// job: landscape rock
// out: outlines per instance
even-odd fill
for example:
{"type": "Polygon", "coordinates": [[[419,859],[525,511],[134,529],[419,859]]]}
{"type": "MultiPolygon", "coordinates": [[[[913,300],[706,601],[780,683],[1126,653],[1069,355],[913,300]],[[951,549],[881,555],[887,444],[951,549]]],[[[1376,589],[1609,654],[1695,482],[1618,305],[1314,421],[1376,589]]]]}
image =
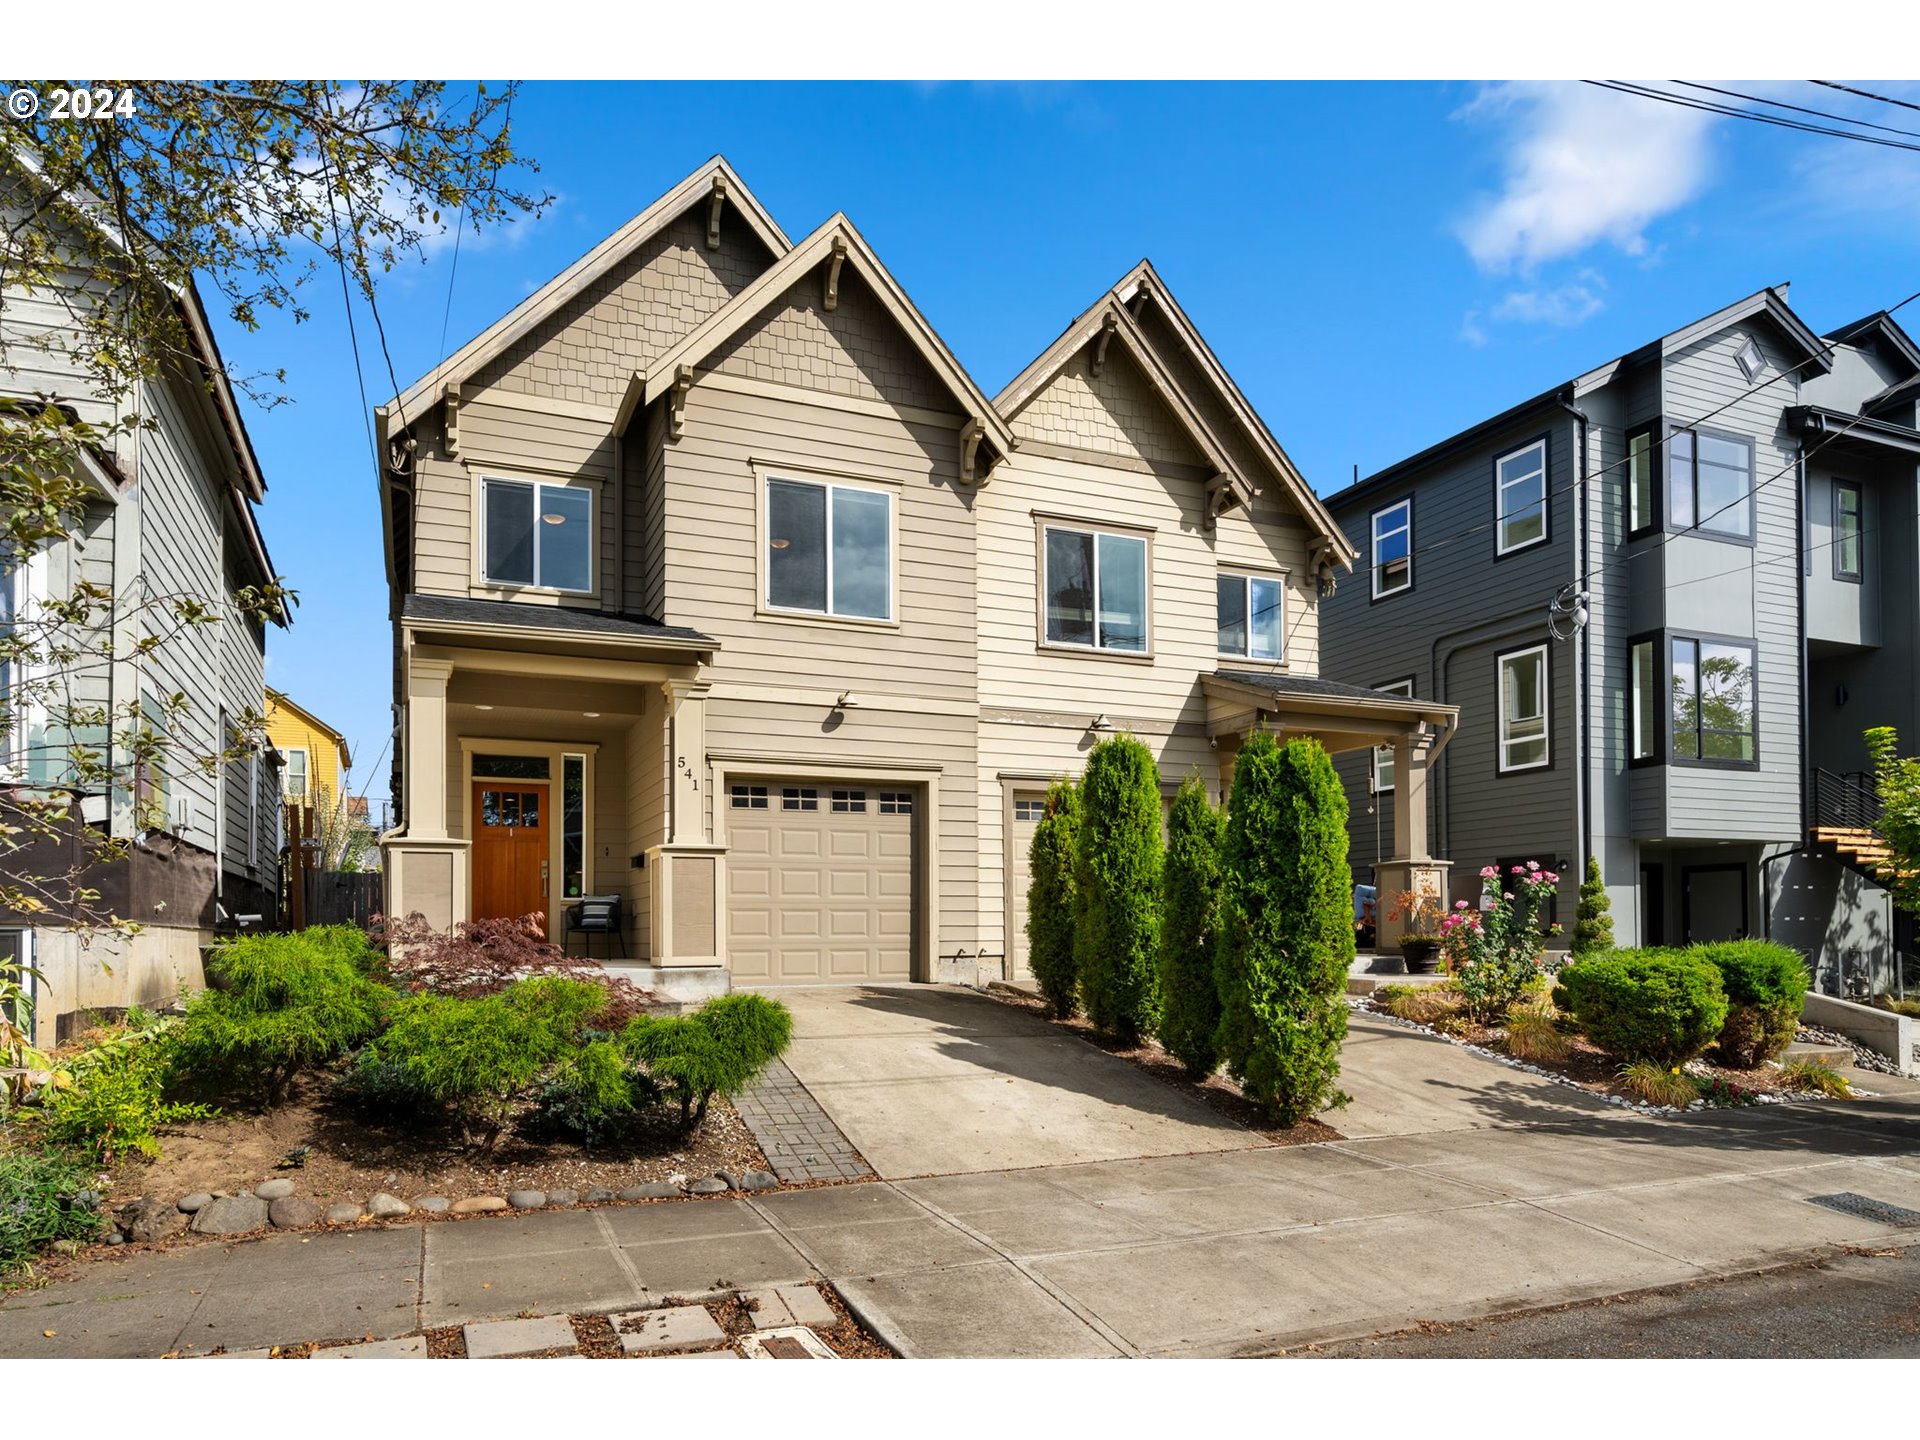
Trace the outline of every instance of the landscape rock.
{"type": "Polygon", "coordinates": [[[517,1209],[528,1209],[544,1207],[549,1201],[545,1191],[526,1189],[521,1190],[510,1190],[506,1198],[508,1205],[517,1209]]]}
{"type": "Polygon", "coordinates": [[[504,1210],[509,1206],[506,1198],[495,1196],[480,1196],[462,1199],[454,1203],[451,1208],[451,1213],[458,1215],[492,1212],[504,1210]]]}
{"type": "Polygon", "coordinates": [[[277,1178],[263,1182],[255,1188],[253,1193],[256,1197],[270,1202],[290,1196],[294,1193],[295,1185],[291,1179],[277,1178]]]}
{"type": "Polygon", "coordinates": [[[116,1218],[127,1239],[137,1242],[152,1242],[166,1239],[185,1230],[189,1220],[178,1207],[152,1197],[143,1197],[117,1210],[116,1218]]]}
{"type": "Polygon", "coordinates": [[[687,1193],[695,1195],[707,1195],[725,1193],[731,1188],[725,1180],[715,1177],[692,1182],[687,1188],[687,1193]]]}
{"type": "Polygon", "coordinates": [[[741,1173],[723,1170],[715,1173],[713,1178],[722,1181],[728,1189],[738,1190],[743,1188],[741,1173]]]}
{"type": "Polygon", "coordinates": [[[615,1191],[603,1187],[593,1187],[584,1193],[583,1201],[588,1204],[600,1204],[613,1200],[615,1196],[615,1191]]]}
{"type": "Polygon", "coordinates": [[[285,1195],[272,1200],[268,1211],[271,1224],[276,1228],[285,1229],[303,1228],[320,1222],[326,1209],[317,1201],[309,1197],[285,1195]]]}
{"type": "Polygon", "coordinates": [[[105,1237],[105,1244],[111,1247],[125,1244],[125,1238],[119,1230],[110,1230],[105,1237]]]}
{"type": "Polygon", "coordinates": [[[326,1207],[323,1218],[327,1224],[351,1224],[357,1222],[363,1214],[362,1208],[357,1203],[343,1202],[326,1207]]]}
{"type": "Polygon", "coordinates": [[[443,1213],[451,1208],[452,1202],[449,1198],[436,1195],[417,1196],[411,1203],[415,1210],[431,1213],[443,1213]]]}
{"type": "Polygon", "coordinates": [[[239,1234],[262,1228],[268,1224],[268,1203],[254,1196],[241,1195],[215,1198],[195,1213],[192,1228],[195,1233],[220,1236],[239,1234]]]}
{"type": "Polygon", "coordinates": [[[566,1206],[578,1203],[580,1194],[575,1190],[568,1188],[563,1188],[548,1192],[548,1203],[555,1206],[566,1206]]]}
{"type": "Polygon", "coordinates": [[[747,1191],[763,1191],[777,1188],[779,1184],[777,1177],[770,1172],[759,1170],[748,1170],[740,1178],[740,1182],[736,1188],[747,1191]]]}
{"type": "Polygon", "coordinates": [[[370,1214],[377,1218],[394,1218],[411,1213],[411,1206],[397,1197],[385,1192],[381,1192],[374,1195],[370,1200],[367,1207],[370,1214]]]}
{"type": "Polygon", "coordinates": [[[203,1192],[196,1192],[180,1199],[177,1203],[177,1209],[182,1213],[193,1214],[210,1204],[213,1198],[210,1194],[203,1192]]]}
{"type": "Polygon", "coordinates": [[[677,1198],[683,1193],[679,1186],[668,1182],[655,1181],[623,1189],[618,1192],[617,1198],[623,1201],[650,1199],[677,1198]]]}

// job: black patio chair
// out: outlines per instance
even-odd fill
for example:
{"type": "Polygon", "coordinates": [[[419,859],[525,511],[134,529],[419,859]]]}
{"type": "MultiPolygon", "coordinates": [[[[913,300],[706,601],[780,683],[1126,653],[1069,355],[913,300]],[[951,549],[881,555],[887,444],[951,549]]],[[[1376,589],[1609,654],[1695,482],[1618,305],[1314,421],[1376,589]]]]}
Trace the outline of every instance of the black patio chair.
{"type": "Polygon", "coordinates": [[[622,918],[622,899],[616,894],[583,896],[566,909],[563,948],[569,951],[572,933],[583,933],[586,957],[591,959],[591,941],[594,934],[609,935],[619,944],[620,958],[626,959],[622,918]]]}

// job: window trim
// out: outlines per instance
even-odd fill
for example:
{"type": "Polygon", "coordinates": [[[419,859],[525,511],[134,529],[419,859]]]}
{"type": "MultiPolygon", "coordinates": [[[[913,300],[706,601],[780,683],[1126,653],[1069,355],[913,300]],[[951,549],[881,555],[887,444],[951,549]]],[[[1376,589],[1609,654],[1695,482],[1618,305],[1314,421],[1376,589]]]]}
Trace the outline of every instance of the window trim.
{"type": "Polygon", "coordinates": [[[801,623],[891,629],[900,629],[900,483],[824,470],[805,465],[754,461],[752,465],[756,490],[756,614],[767,618],[801,623]],[[888,502],[888,615],[882,617],[833,613],[832,540],[833,509],[831,491],[838,488],[883,495],[888,502]],[[771,601],[769,490],[773,481],[818,487],[828,491],[825,519],[826,608],[821,610],[774,605],[771,601]]]}
{"type": "Polygon", "coordinates": [[[1553,714],[1551,648],[1546,640],[1496,653],[1496,773],[1502,777],[1554,769],[1554,747],[1552,741],[1553,714]],[[1511,742],[1507,733],[1508,719],[1505,701],[1505,681],[1507,661],[1536,652],[1541,656],[1540,695],[1545,753],[1541,760],[1519,765],[1509,764],[1507,758],[1508,747],[1511,742]]]}
{"type": "Polygon", "coordinates": [[[1370,604],[1411,593],[1415,582],[1413,542],[1414,526],[1414,497],[1410,493],[1369,513],[1370,604]],[[1407,536],[1406,577],[1405,583],[1389,590],[1381,590],[1380,585],[1382,570],[1379,560],[1379,547],[1381,536],[1378,522],[1381,516],[1403,508],[1406,512],[1405,532],[1407,536]]]}
{"type": "Polygon", "coordinates": [[[1491,470],[1494,494],[1496,561],[1550,543],[1552,537],[1550,472],[1552,459],[1551,432],[1545,432],[1493,457],[1491,470]],[[1541,512],[1542,532],[1537,538],[1513,545],[1506,544],[1506,526],[1509,520],[1502,507],[1506,485],[1501,478],[1501,467],[1503,463],[1536,448],[1540,451],[1541,512]]]}
{"type": "Polygon", "coordinates": [[[281,793],[284,799],[296,800],[304,805],[311,802],[313,795],[312,756],[309,746],[289,746],[280,748],[281,762],[281,793]],[[301,772],[302,790],[296,795],[289,787],[292,770],[291,759],[296,754],[301,757],[301,772]]]}
{"type": "Polygon", "coordinates": [[[1864,513],[1865,491],[1862,482],[1834,477],[1831,482],[1831,517],[1833,532],[1831,547],[1832,577],[1835,581],[1854,584],[1864,583],[1865,539],[1864,513]],[[1849,572],[1842,563],[1843,545],[1841,500],[1844,493],[1854,496],[1854,515],[1856,555],[1856,567],[1849,572]]]}
{"type": "Polygon", "coordinates": [[[1664,631],[1657,629],[1628,635],[1627,644],[1627,706],[1626,725],[1627,763],[1630,768],[1642,768],[1661,764],[1670,753],[1671,703],[1671,665],[1670,648],[1665,644],[1664,631]],[[1645,756],[1635,756],[1633,748],[1633,726],[1636,720],[1633,660],[1634,651],[1643,643],[1653,647],[1654,716],[1650,750],[1645,756]],[[1663,679],[1661,668],[1664,660],[1667,668],[1663,679]]]}
{"type": "Polygon", "coordinates": [[[1667,482],[1663,487],[1661,517],[1664,529],[1675,535],[1692,536],[1718,543],[1755,547],[1757,528],[1757,442],[1753,436],[1701,425],[1680,426],[1662,425],[1662,470],[1667,482]],[[1703,437],[1743,446],[1747,456],[1745,504],[1748,534],[1742,535],[1702,527],[1699,520],[1700,506],[1698,487],[1698,440],[1703,437]],[[1695,436],[1694,471],[1691,481],[1695,523],[1688,526],[1675,525],[1669,503],[1678,482],[1672,474],[1673,437],[1681,432],[1695,436]]]}
{"type": "Polygon", "coordinates": [[[585,476],[545,476],[490,469],[475,472],[472,493],[474,543],[471,566],[471,582],[475,588],[498,595],[528,594],[598,598],[601,573],[600,549],[604,519],[599,479],[585,476]],[[539,548],[536,535],[533,552],[535,580],[530,583],[495,579],[487,573],[487,526],[486,505],[487,485],[492,482],[534,487],[534,508],[538,516],[541,489],[580,490],[588,496],[589,507],[588,585],[583,589],[540,584],[539,548]]]}
{"type": "Polygon", "coordinates": [[[1216,656],[1274,668],[1287,668],[1289,664],[1288,623],[1291,609],[1289,593],[1291,582],[1290,572],[1284,569],[1269,569],[1233,564],[1223,564],[1216,568],[1216,656]],[[1257,657],[1252,654],[1252,615],[1251,582],[1256,580],[1268,581],[1278,586],[1280,595],[1279,631],[1280,635],[1279,655],[1271,657],[1257,657]],[[1244,653],[1218,649],[1218,581],[1224,578],[1241,580],[1247,601],[1248,648],[1244,653]]]}
{"type": "Polygon", "coordinates": [[[1743,771],[1757,771],[1761,768],[1760,685],[1761,679],[1760,654],[1757,638],[1702,632],[1667,629],[1661,632],[1665,638],[1663,653],[1665,658],[1663,724],[1665,742],[1660,752],[1662,763],[1688,768],[1743,771]],[[1751,654],[1753,760],[1712,759],[1704,756],[1680,757],[1673,755],[1672,678],[1673,672],[1673,646],[1677,641],[1744,647],[1751,654]]]}
{"type": "Polygon", "coordinates": [[[1156,631],[1154,612],[1155,531],[1149,528],[1091,521],[1077,517],[1034,511],[1036,651],[1059,655],[1072,655],[1126,663],[1147,664],[1154,662],[1156,631]],[[1095,536],[1094,606],[1095,622],[1094,643],[1086,645],[1048,639],[1046,624],[1047,574],[1046,536],[1049,529],[1095,536]],[[1137,651],[1116,649],[1099,645],[1098,537],[1102,535],[1145,542],[1143,586],[1145,647],[1137,651]]]}
{"type": "Polygon", "coordinates": [[[1635,539],[1662,531],[1665,527],[1666,434],[1663,418],[1657,417],[1627,429],[1625,436],[1625,482],[1623,488],[1623,528],[1627,539],[1635,539]],[[1633,525],[1632,498],[1632,458],[1634,441],[1643,436],[1648,440],[1648,509],[1644,522],[1638,526],[1633,525]]]}
{"type": "MultiPolygon", "coordinates": [[[[1373,746],[1370,751],[1370,775],[1371,793],[1376,796],[1395,793],[1397,786],[1397,772],[1393,782],[1383,786],[1380,781],[1381,756],[1384,750],[1390,756],[1392,752],[1391,746],[1373,746]]],[[[1376,684],[1369,688],[1381,693],[1401,696],[1410,699],[1415,698],[1415,676],[1409,675],[1405,677],[1376,684]]]]}

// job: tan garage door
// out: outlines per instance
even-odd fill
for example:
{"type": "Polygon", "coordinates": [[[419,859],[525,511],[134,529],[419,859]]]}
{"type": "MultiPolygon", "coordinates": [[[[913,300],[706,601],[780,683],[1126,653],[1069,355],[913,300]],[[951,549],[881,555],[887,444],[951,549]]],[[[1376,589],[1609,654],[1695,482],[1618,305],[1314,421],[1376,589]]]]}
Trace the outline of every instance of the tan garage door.
{"type": "Polygon", "coordinates": [[[822,983],[912,979],[915,791],[844,783],[751,778],[729,782],[726,796],[728,852],[728,944],[732,974],[741,982],[822,983]]]}
{"type": "Polygon", "coordinates": [[[1006,866],[1009,894],[1007,949],[1009,979],[1030,979],[1026,926],[1028,894],[1031,876],[1029,858],[1034,831],[1044,812],[1045,794],[1037,791],[1016,793],[1012,798],[1011,824],[1007,840],[1006,866]]]}

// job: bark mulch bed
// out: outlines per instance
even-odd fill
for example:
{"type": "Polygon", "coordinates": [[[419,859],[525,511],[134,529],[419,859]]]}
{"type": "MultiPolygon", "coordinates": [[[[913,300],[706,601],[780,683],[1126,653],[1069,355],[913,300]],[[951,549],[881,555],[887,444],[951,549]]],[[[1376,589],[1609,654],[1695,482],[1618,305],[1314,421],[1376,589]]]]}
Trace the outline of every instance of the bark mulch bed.
{"type": "Polygon", "coordinates": [[[1201,1101],[1227,1119],[1277,1145],[1320,1143],[1344,1138],[1337,1130],[1318,1120],[1306,1119],[1289,1128],[1274,1128],[1261,1108],[1244,1096],[1237,1085],[1221,1071],[1197,1083],[1189,1077],[1181,1063],[1149,1039],[1130,1046],[1100,1035],[1083,1016],[1064,1021],[1050,1017],[1045,1000],[1024,991],[994,986],[987,992],[992,999],[1024,1010],[1155,1077],[1162,1082],[1201,1101]]]}

